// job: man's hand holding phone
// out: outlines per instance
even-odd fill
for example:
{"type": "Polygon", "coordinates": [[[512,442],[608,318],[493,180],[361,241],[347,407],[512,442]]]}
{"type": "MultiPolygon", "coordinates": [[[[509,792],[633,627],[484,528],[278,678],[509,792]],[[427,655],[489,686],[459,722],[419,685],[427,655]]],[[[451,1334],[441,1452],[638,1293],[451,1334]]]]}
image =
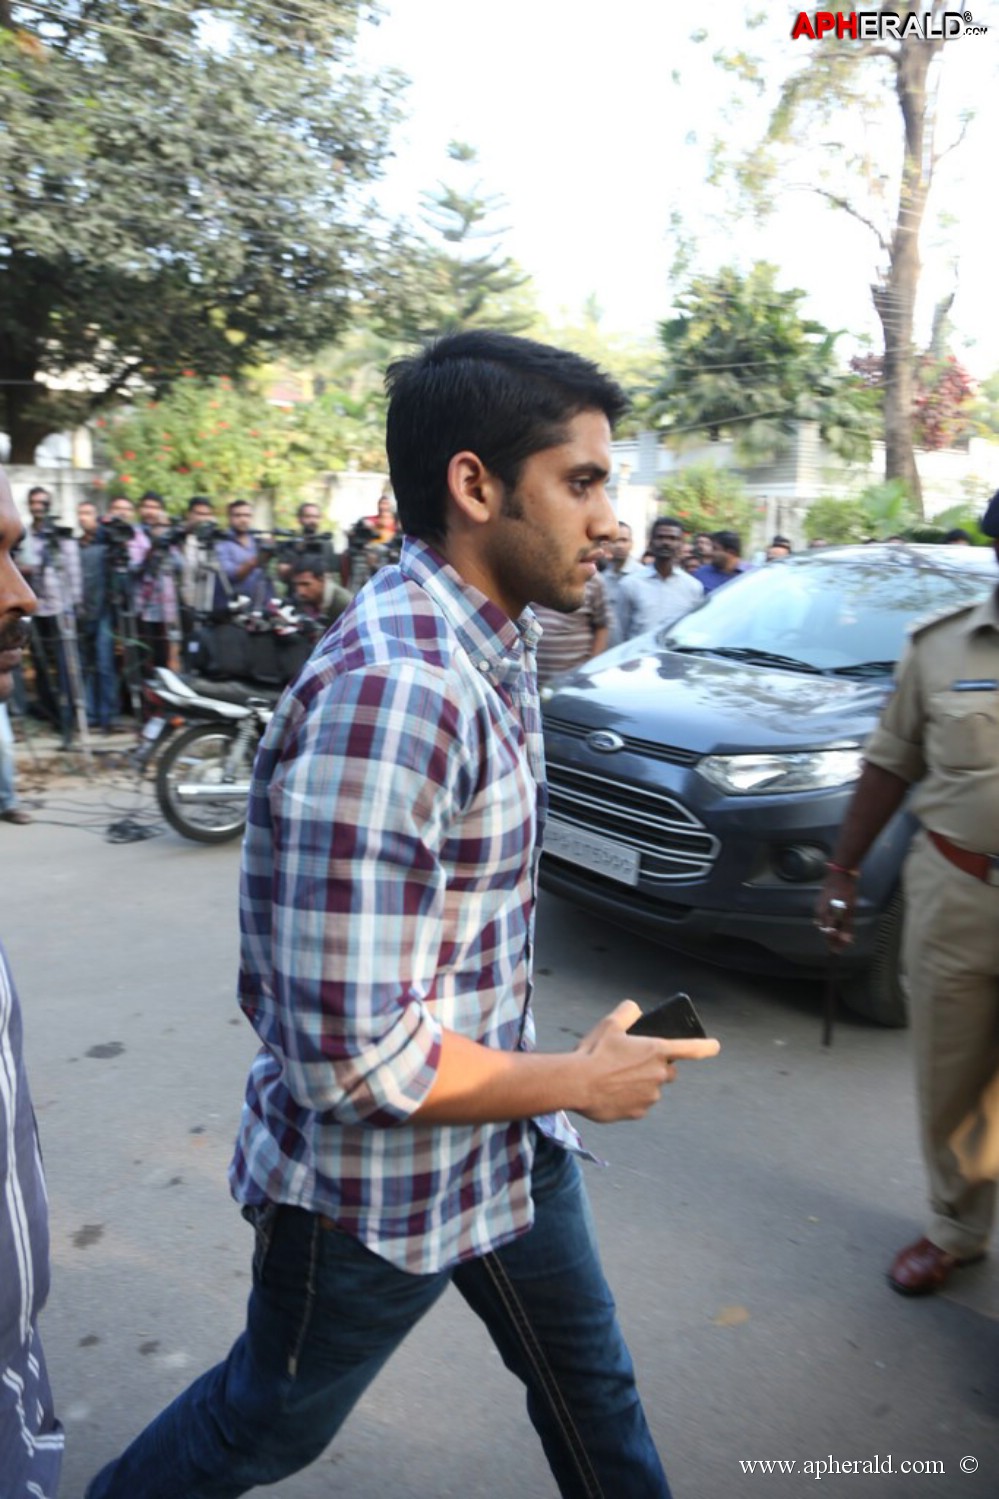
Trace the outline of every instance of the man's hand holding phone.
{"type": "Polygon", "coordinates": [[[582,1039],[576,1052],[586,1059],[585,1096],[574,1106],[576,1111],[595,1122],[606,1123],[643,1117],[659,1100],[663,1086],[675,1079],[675,1061],[704,1059],[716,1055],[721,1048],[717,1039],[708,1038],[687,996],[675,996],[687,1003],[678,1007],[672,1000],[645,1015],[633,1001],[624,1000],[582,1039]],[[661,1027],[672,1028],[677,1034],[666,1035],[661,1027]],[[653,1032],[643,1035],[643,1028],[653,1032]]]}

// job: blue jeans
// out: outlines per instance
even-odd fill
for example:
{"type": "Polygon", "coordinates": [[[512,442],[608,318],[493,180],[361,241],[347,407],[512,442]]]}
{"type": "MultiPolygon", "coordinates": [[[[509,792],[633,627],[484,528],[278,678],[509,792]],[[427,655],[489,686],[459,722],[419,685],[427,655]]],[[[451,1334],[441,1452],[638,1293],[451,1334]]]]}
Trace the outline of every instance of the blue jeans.
{"type": "Polygon", "coordinates": [[[531,1231],[493,1253],[437,1274],[412,1276],[400,1271],[315,1215],[299,1209],[272,1206],[257,1214],[257,1240],[247,1327],[224,1362],[201,1377],[90,1483],[86,1499],[234,1499],[256,1485],[271,1484],[305,1467],[323,1452],[363,1392],[407,1334],[451,1281],[488,1329],[507,1366],[527,1387],[527,1405],[563,1499],[669,1499],[669,1489],[635,1386],[633,1368],[600,1265],[581,1173],[575,1159],[540,1135],[532,1180],[536,1219],[531,1231]]]}
{"type": "Polygon", "coordinates": [[[111,725],[117,713],[118,701],[118,685],[115,667],[113,630],[110,614],[105,613],[96,618],[82,621],[78,627],[81,660],[83,669],[88,724],[104,729],[111,725]]]}

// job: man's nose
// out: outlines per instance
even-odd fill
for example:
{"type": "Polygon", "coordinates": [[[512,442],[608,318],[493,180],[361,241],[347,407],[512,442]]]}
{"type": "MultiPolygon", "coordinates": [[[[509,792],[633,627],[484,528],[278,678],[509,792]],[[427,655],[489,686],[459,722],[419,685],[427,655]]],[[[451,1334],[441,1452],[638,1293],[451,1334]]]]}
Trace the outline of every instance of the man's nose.
{"type": "Polygon", "coordinates": [[[591,522],[590,533],[596,540],[609,541],[616,539],[618,526],[617,517],[606,490],[601,489],[601,503],[591,522]]]}
{"type": "Polygon", "coordinates": [[[21,573],[15,561],[9,557],[0,558],[0,612],[29,616],[35,613],[38,601],[33,591],[21,573]]]}

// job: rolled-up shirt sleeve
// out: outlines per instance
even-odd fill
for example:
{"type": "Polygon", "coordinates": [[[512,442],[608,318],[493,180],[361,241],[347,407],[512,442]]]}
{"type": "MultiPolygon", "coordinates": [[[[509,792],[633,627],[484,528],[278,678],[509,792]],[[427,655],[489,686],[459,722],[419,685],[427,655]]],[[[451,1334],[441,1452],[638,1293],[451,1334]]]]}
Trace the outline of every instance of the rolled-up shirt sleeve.
{"type": "Polygon", "coordinates": [[[384,1127],[405,1122],[426,1099],[437,1073],[442,1026],[435,1012],[434,989],[444,936],[446,878],[441,856],[453,821],[474,791],[470,733],[433,671],[418,663],[397,663],[390,670],[343,675],[326,684],[279,750],[268,793],[273,832],[271,993],[262,993],[254,1023],[266,1046],[281,1061],[283,1082],[298,1105],[345,1123],[384,1127]]]}
{"type": "Polygon", "coordinates": [[[895,689],[884,710],[879,723],[864,746],[864,757],[869,763],[887,771],[910,784],[922,779],[926,771],[923,746],[925,726],[925,706],[917,656],[910,642],[897,668],[895,689]]]}

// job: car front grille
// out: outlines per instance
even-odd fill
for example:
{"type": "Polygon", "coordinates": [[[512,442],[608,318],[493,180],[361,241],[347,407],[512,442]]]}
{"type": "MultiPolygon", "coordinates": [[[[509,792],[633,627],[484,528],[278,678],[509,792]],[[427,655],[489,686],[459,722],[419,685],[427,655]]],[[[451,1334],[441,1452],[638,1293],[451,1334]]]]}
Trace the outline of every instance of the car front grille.
{"type": "MultiPolygon", "coordinates": [[[[694,766],[700,757],[698,753],[678,747],[625,735],[623,739],[623,749],[649,758],[683,766],[694,766]]],[[[546,731],[577,740],[585,740],[593,729],[568,719],[559,718],[545,713],[544,724],[546,731]]]]}
{"type": "Polygon", "coordinates": [[[642,879],[657,882],[686,882],[707,877],[720,851],[720,841],[686,808],[671,796],[548,760],[549,813],[574,826],[618,841],[639,852],[642,879]]]}

